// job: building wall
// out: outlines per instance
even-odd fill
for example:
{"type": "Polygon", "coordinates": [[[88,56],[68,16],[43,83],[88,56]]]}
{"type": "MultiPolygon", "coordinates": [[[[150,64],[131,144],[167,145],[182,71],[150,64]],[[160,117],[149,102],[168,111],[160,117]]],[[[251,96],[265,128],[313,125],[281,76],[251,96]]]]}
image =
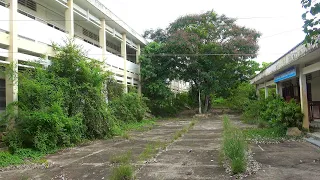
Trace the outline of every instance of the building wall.
{"type": "Polygon", "coordinates": [[[320,101],[320,71],[318,71],[313,73],[312,72],[311,88],[312,97],[312,101],[320,101]]]}
{"type": "MultiPolygon", "coordinates": [[[[17,15],[17,31],[18,37],[17,39],[18,51],[15,57],[18,61],[18,65],[20,66],[24,63],[21,61],[37,61],[41,59],[41,64],[48,65],[50,62],[50,58],[55,55],[52,46],[52,42],[59,44],[63,44],[65,39],[70,36],[65,30],[65,7],[56,5],[54,0],[35,0],[39,3],[35,11],[18,3],[19,12],[17,15]]],[[[120,83],[124,83],[126,82],[131,85],[140,86],[139,77],[139,65],[125,60],[123,58],[113,54],[121,54],[118,49],[115,53],[106,52],[105,57],[101,56],[104,53],[99,45],[99,33],[100,29],[97,23],[100,23],[100,20],[95,20],[96,24],[92,23],[92,21],[87,21],[86,18],[81,19],[75,12],[75,20],[74,24],[75,36],[74,40],[75,44],[82,46],[84,51],[88,52],[88,58],[96,59],[105,63],[106,69],[114,73],[114,78],[120,83]],[[91,37],[84,36],[83,31],[83,27],[97,35],[94,41],[91,37]],[[89,43],[83,39],[90,41],[89,43]]],[[[2,3],[0,6],[0,61],[6,61],[10,54],[8,47],[10,43],[9,39],[10,33],[9,19],[10,9],[2,3]]],[[[118,39],[110,35],[110,31],[107,31],[110,27],[106,27],[107,39],[107,40],[119,43],[123,40],[117,36],[118,39]]],[[[1,90],[5,89],[3,82],[4,77],[0,77],[0,107],[4,104],[1,98],[5,98],[1,90]]],[[[139,51],[140,53],[140,45],[135,43],[135,46],[131,46],[130,50],[138,51],[138,49],[133,48],[139,46],[139,51]]],[[[1,62],[0,66],[6,66],[7,62],[1,62]]],[[[128,44],[134,44],[131,40],[128,44]]],[[[108,51],[108,43],[106,48],[108,51]]],[[[89,18],[92,19],[92,14],[89,18]]]]}

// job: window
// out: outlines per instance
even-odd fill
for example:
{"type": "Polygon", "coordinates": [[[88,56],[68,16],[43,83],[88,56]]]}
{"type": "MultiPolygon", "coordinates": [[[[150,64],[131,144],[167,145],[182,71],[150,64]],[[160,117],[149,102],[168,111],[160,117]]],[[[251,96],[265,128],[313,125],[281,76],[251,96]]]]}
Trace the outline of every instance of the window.
{"type": "Polygon", "coordinates": [[[116,45],[109,41],[107,41],[106,44],[107,46],[119,52],[121,51],[121,49],[118,45],[117,47],[116,45]]]}
{"type": "Polygon", "coordinates": [[[0,79],[0,110],[5,110],[6,106],[6,98],[5,81],[4,79],[0,79]]]}
{"type": "Polygon", "coordinates": [[[18,3],[34,11],[37,11],[37,5],[35,1],[31,0],[18,0],[18,3]]]}
{"type": "Polygon", "coordinates": [[[83,29],[83,35],[84,35],[94,40],[99,42],[99,36],[96,34],[84,28],[83,29]]]}

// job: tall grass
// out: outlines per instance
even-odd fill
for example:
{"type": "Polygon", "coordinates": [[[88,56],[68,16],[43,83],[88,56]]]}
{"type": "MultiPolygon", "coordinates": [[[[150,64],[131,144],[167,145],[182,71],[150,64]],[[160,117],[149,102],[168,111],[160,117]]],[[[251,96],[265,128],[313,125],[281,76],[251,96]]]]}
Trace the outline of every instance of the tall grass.
{"type": "Polygon", "coordinates": [[[246,169],[247,163],[246,152],[247,148],[247,144],[241,130],[237,128],[232,124],[227,116],[224,116],[223,121],[223,148],[222,146],[223,153],[225,157],[230,163],[232,172],[235,174],[244,172],[246,169]]]}
{"type": "Polygon", "coordinates": [[[134,179],[133,175],[134,171],[132,166],[129,164],[124,164],[114,168],[110,179],[113,180],[130,180],[134,179]]]}

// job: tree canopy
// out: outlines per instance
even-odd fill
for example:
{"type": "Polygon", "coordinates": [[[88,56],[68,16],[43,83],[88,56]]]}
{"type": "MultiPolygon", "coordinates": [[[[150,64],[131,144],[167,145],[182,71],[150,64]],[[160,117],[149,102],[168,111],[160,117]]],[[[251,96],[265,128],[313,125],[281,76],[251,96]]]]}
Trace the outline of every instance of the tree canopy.
{"type": "Polygon", "coordinates": [[[306,35],[305,38],[305,42],[308,43],[314,44],[318,42],[320,31],[320,26],[319,28],[320,21],[319,17],[320,9],[320,3],[319,1],[309,0],[301,0],[301,3],[303,7],[306,11],[302,16],[304,23],[303,28],[306,35]]]}
{"type": "MultiPolygon", "coordinates": [[[[236,19],[226,17],[225,15],[219,15],[212,11],[205,12],[207,13],[182,16],[169,25],[165,30],[162,29],[146,31],[145,37],[155,41],[146,48],[153,47],[157,44],[159,51],[155,51],[151,54],[145,51],[149,58],[150,56],[150,61],[159,62],[151,72],[155,73],[157,78],[161,77],[162,81],[169,79],[176,79],[191,82],[193,88],[197,89],[199,93],[202,93],[206,103],[206,105],[210,94],[226,95],[229,89],[234,88],[239,82],[246,81],[255,73],[255,67],[257,63],[251,59],[256,57],[259,47],[257,41],[261,34],[255,30],[241,26],[236,23],[236,19]]],[[[148,66],[142,66],[142,72],[144,79],[147,72],[150,73],[148,66]]]]}

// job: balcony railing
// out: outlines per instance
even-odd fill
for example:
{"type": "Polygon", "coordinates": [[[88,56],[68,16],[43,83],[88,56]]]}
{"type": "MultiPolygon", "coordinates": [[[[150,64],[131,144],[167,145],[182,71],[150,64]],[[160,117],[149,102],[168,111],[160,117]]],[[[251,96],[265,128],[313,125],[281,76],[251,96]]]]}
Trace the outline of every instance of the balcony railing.
{"type": "MultiPolygon", "coordinates": [[[[59,29],[51,24],[47,23],[46,21],[36,17],[35,18],[31,17],[31,18],[23,14],[18,13],[17,19],[18,33],[19,37],[38,43],[42,43],[50,46],[54,43],[59,44],[64,44],[65,40],[67,40],[68,36],[60,26],[59,29]]],[[[124,63],[124,59],[111,53],[107,52],[106,59],[106,64],[110,65],[110,70],[117,75],[116,79],[119,81],[123,81],[123,75],[124,63]]],[[[88,43],[83,40],[80,36],[75,36],[75,43],[83,47],[86,52],[88,57],[93,59],[102,60],[102,50],[101,48],[88,43]]],[[[3,31],[8,33],[10,31],[9,26],[9,9],[0,5],[0,29],[3,31]]],[[[128,60],[126,64],[127,70],[127,75],[133,82],[133,83],[137,84],[138,75],[139,71],[139,66],[129,61],[128,60]]],[[[25,61],[28,58],[32,58],[32,56],[25,56],[21,55],[25,61]]]]}

